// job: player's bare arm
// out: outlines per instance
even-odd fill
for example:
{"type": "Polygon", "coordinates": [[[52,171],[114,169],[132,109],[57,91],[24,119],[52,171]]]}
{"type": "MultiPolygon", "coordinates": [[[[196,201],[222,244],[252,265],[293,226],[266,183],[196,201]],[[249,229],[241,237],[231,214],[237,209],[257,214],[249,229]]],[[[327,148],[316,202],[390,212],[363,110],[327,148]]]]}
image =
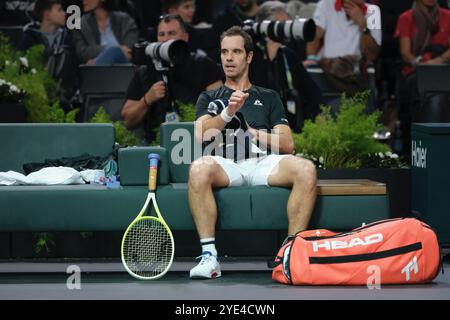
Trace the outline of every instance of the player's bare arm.
{"type": "Polygon", "coordinates": [[[259,142],[259,144],[265,146],[273,151],[277,150],[281,154],[292,154],[294,151],[294,143],[291,130],[289,126],[281,124],[274,127],[271,133],[264,130],[257,130],[249,127],[250,132],[259,142]]]}

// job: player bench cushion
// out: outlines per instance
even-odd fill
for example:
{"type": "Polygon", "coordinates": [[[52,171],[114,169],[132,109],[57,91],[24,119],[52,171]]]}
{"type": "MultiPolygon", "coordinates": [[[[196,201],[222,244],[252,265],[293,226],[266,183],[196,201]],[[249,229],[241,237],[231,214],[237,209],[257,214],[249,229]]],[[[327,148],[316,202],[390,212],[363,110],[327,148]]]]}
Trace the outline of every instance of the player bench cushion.
{"type": "MultiPolygon", "coordinates": [[[[103,231],[124,230],[139,212],[145,201],[148,191],[147,186],[126,186],[116,190],[108,190],[104,186],[82,185],[80,186],[22,186],[0,187],[0,202],[2,206],[0,213],[0,231],[103,231]]],[[[219,229],[238,230],[286,230],[287,226],[286,204],[290,193],[288,188],[260,187],[240,187],[214,190],[218,206],[218,225],[219,229]]],[[[327,195],[321,194],[317,199],[315,208],[309,228],[326,228],[336,230],[345,230],[352,229],[366,223],[389,218],[389,208],[386,194],[327,195]]],[[[187,183],[176,183],[159,186],[157,190],[157,200],[162,214],[172,230],[195,230],[188,202],[187,183]]]]}
{"type": "Polygon", "coordinates": [[[7,171],[11,170],[23,173],[22,167],[24,163],[37,162],[43,162],[47,159],[58,159],[64,157],[74,157],[86,153],[96,156],[105,157],[111,152],[115,141],[114,132],[114,128],[112,124],[94,124],[80,123],[76,124],[62,123],[49,124],[27,123],[21,123],[19,124],[0,124],[0,136],[4,137],[2,147],[2,155],[0,158],[0,171],[7,171]]]}
{"type": "Polygon", "coordinates": [[[135,217],[144,203],[147,193],[146,188],[125,188],[117,190],[108,190],[105,186],[93,185],[71,185],[67,186],[18,186],[0,187],[0,202],[2,206],[0,213],[0,231],[21,231],[103,231],[124,230],[135,217]]]}
{"type": "Polygon", "coordinates": [[[169,164],[168,155],[166,149],[161,147],[132,147],[128,148],[121,148],[118,153],[118,162],[121,186],[148,186],[149,162],[147,158],[148,154],[153,153],[160,155],[161,159],[159,162],[158,173],[158,185],[167,185],[169,182],[169,164]]]}
{"type": "MultiPolygon", "coordinates": [[[[0,231],[10,232],[19,231],[117,231],[125,230],[141,210],[147,196],[148,186],[128,186],[117,189],[108,189],[104,186],[98,185],[70,185],[68,186],[0,186],[0,202],[2,206],[0,213],[0,231]]],[[[181,189],[170,186],[160,186],[157,191],[158,203],[165,219],[173,230],[193,230],[194,226],[188,206],[187,195],[187,188],[181,189]]]]}
{"type": "MultiPolygon", "coordinates": [[[[359,226],[363,223],[369,223],[375,221],[389,218],[389,206],[387,194],[381,195],[319,195],[317,199],[313,215],[308,228],[327,228],[337,230],[343,230],[352,229],[359,226]]],[[[223,229],[268,229],[281,230],[286,229],[288,224],[286,206],[290,193],[290,189],[282,188],[277,188],[261,186],[248,188],[246,187],[236,188],[235,193],[241,193],[249,198],[249,203],[244,205],[249,205],[252,213],[243,215],[238,214],[230,210],[225,211],[219,218],[223,229]]],[[[226,202],[232,201],[233,194],[224,189],[220,191],[226,202]]]]}

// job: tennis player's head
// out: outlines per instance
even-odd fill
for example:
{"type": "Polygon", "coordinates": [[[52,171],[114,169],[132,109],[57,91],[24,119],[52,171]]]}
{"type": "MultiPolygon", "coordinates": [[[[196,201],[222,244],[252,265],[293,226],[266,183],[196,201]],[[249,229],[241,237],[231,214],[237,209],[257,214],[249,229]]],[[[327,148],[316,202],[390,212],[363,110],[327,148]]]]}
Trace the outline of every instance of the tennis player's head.
{"type": "Polygon", "coordinates": [[[221,59],[222,65],[226,78],[234,80],[240,79],[245,77],[248,78],[248,70],[253,57],[253,42],[251,36],[240,27],[235,26],[222,33],[221,38],[221,59]]]}

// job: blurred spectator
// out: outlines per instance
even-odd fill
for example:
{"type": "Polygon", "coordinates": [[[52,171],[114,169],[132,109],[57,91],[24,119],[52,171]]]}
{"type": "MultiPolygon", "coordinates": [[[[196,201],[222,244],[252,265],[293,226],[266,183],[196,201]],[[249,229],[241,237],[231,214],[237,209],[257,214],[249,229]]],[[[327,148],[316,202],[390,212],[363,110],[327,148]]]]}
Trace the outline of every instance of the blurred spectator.
{"type": "Polygon", "coordinates": [[[302,18],[307,19],[312,18],[316,7],[316,2],[313,2],[305,3],[305,1],[293,0],[289,0],[286,5],[286,9],[289,15],[294,18],[299,17],[297,18],[302,18]]]}
{"type": "MultiPolygon", "coordinates": [[[[416,66],[420,64],[429,65],[436,65],[450,62],[450,10],[440,8],[436,0],[416,0],[413,8],[405,12],[399,17],[395,36],[400,39],[400,51],[404,64],[399,81],[399,89],[400,115],[402,121],[405,127],[405,132],[409,132],[408,124],[418,116],[420,101],[417,84],[417,77],[414,71],[416,66]]],[[[448,103],[448,95],[436,95],[428,101],[435,104],[448,103]]]]}
{"type": "Polygon", "coordinates": [[[414,67],[419,64],[440,64],[450,62],[450,52],[449,48],[450,42],[450,10],[440,8],[436,0],[416,0],[415,4],[413,8],[403,13],[399,18],[395,35],[400,39],[400,51],[405,65],[402,71],[403,75],[408,76],[414,71],[414,67]]]}
{"type": "Polygon", "coordinates": [[[73,34],[77,54],[81,63],[90,64],[112,64],[129,63],[131,59],[131,49],[138,39],[138,30],[135,21],[126,13],[113,10],[115,4],[113,0],[84,0],[83,3],[84,14],[81,20],[81,30],[75,30],[73,34]]]}
{"type": "Polygon", "coordinates": [[[48,71],[59,84],[62,90],[61,99],[61,103],[65,109],[69,109],[70,101],[77,87],[77,73],[78,63],[76,58],[71,36],[65,27],[66,19],[66,15],[62,8],[60,0],[36,0],[34,13],[38,21],[31,23],[24,27],[24,33],[20,44],[19,49],[24,51],[35,45],[44,45],[45,49],[44,56],[47,66],[48,71]]]}
{"type": "Polygon", "coordinates": [[[195,4],[194,0],[162,0],[162,8],[164,13],[178,15],[182,18],[186,25],[191,25],[192,23],[195,12],[195,4]]]}
{"type": "Polygon", "coordinates": [[[215,42],[219,42],[211,28],[211,26],[204,25],[200,26],[193,26],[192,22],[196,11],[196,8],[194,0],[162,0],[162,8],[164,13],[168,14],[179,15],[186,25],[189,36],[189,44],[192,51],[197,51],[206,55],[212,55],[217,46],[215,42]]]}
{"type": "Polygon", "coordinates": [[[218,14],[214,23],[214,27],[216,34],[220,35],[226,30],[235,25],[242,26],[244,21],[248,19],[254,19],[258,10],[257,0],[235,0],[232,4],[226,7],[224,11],[218,14]]]}
{"type": "MultiPolygon", "coordinates": [[[[156,70],[153,64],[139,67],[128,88],[127,99],[122,111],[122,116],[126,126],[145,138],[149,143],[155,139],[155,129],[159,127],[162,122],[169,121],[176,121],[178,112],[177,102],[194,104],[202,91],[216,89],[222,85],[223,74],[219,67],[208,57],[191,52],[188,61],[169,69],[168,74],[169,92],[160,72],[156,70]]],[[[182,40],[187,42],[189,38],[185,24],[179,16],[164,15],[158,26],[158,42],[164,42],[170,40],[182,40]]]]}
{"type": "Polygon", "coordinates": [[[34,19],[32,15],[34,8],[34,0],[0,0],[0,25],[5,26],[21,26],[25,25],[30,22],[34,19]]]}
{"type": "MultiPolygon", "coordinates": [[[[395,57],[399,56],[399,45],[398,40],[394,36],[396,29],[399,16],[403,13],[412,8],[415,0],[398,0],[394,1],[390,0],[379,0],[379,6],[381,11],[383,40],[381,56],[386,57],[395,57]]],[[[441,8],[445,8],[448,9],[448,5],[447,0],[440,0],[438,2],[441,8]]]]}
{"type": "Polygon", "coordinates": [[[62,45],[63,44],[69,44],[70,38],[66,29],[65,30],[66,16],[62,8],[59,0],[37,0],[35,4],[35,15],[38,21],[27,24],[24,28],[24,33],[19,48],[20,50],[24,51],[37,44],[43,44],[47,49],[62,45]]]}
{"type": "Polygon", "coordinates": [[[379,26],[378,27],[369,29],[367,20],[372,17],[380,16],[380,10],[378,6],[370,4],[366,4],[364,0],[320,0],[317,5],[314,17],[317,27],[315,40],[307,44],[307,49],[308,61],[304,64],[308,65],[321,58],[331,58],[342,57],[348,55],[353,55],[363,57],[369,61],[374,61],[377,57],[380,49],[382,36],[381,29],[381,21],[377,21],[379,26]],[[323,46],[321,46],[323,40],[323,46]]]}
{"type": "MultiPolygon", "coordinates": [[[[250,66],[249,74],[250,80],[253,84],[263,87],[269,88],[279,92],[285,108],[291,128],[297,132],[301,130],[304,118],[313,119],[319,112],[319,105],[324,102],[320,89],[313,81],[305,69],[295,51],[280,43],[267,38],[257,42],[255,47],[253,60],[250,66]]],[[[291,19],[286,10],[286,5],[278,1],[267,1],[261,5],[256,16],[256,21],[260,22],[264,20],[283,21],[291,19]]]]}

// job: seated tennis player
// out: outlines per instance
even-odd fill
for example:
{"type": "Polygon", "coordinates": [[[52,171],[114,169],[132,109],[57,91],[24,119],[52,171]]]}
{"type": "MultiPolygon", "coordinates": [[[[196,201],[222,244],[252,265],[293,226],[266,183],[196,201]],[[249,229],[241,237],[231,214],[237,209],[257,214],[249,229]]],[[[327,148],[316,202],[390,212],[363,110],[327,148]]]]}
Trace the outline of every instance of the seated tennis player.
{"type": "Polygon", "coordinates": [[[192,279],[208,279],[220,277],[221,273],[215,242],[215,228],[217,217],[217,208],[212,188],[265,185],[270,186],[293,187],[287,205],[289,226],[287,235],[292,235],[307,228],[313,209],[316,197],[316,169],[312,162],[292,155],[294,148],[293,138],[285,114],[285,110],[279,95],[275,91],[252,85],[249,80],[248,73],[253,54],[253,45],[251,37],[239,27],[232,27],[221,35],[221,60],[226,79],[225,84],[218,89],[201,93],[197,103],[196,139],[204,144],[203,156],[192,163],[189,174],[188,194],[190,207],[200,240],[202,251],[200,263],[189,272],[192,279]]]}

